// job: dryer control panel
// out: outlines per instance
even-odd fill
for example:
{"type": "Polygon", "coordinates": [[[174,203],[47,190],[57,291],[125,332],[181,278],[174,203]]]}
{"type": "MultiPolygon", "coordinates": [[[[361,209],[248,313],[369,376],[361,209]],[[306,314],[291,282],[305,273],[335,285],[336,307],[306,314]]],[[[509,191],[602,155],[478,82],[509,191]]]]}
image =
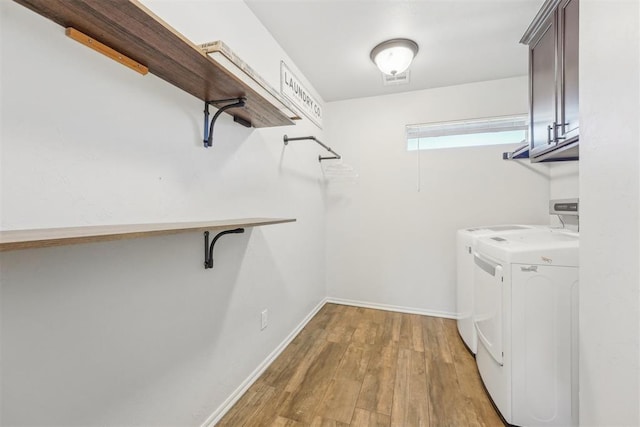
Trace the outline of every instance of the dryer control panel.
{"type": "Polygon", "coordinates": [[[557,215],[562,225],[562,227],[572,231],[579,232],[579,199],[575,198],[576,199],[561,199],[551,200],[549,204],[549,213],[552,215],[557,215]]]}
{"type": "Polygon", "coordinates": [[[549,213],[557,215],[579,215],[579,199],[563,199],[551,200],[549,204],[549,213]]]}

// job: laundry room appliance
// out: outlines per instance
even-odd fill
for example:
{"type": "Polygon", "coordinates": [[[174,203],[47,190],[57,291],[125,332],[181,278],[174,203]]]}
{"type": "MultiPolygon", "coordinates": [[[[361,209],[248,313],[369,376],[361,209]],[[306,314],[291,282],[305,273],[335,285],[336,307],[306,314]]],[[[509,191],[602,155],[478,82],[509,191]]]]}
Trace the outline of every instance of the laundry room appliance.
{"type": "Polygon", "coordinates": [[[474,255],[474,324],[478,337],[476,362],[484,385],[503,418],[510,424],[520,426],[578,426],[578,351],[577,342],[578,302],[579,236],[577,232],[550,229],[540,233],[498,235],[478,238],[474,255]]]}
{"type": "Polygon", "coordinates": [[[474,290],[473,284],[474,268],[474,257],[473,252],[477,238],[501,234],[507,235],[547,230],[549,226],[519,225],[493,225],[461,229],[457,231],[457,255],[456,259],[457,271],[457,326],[459,334],[470,351],[475,355],[477,350],[477,336],[473,321],[473,312],[474,290]]]}

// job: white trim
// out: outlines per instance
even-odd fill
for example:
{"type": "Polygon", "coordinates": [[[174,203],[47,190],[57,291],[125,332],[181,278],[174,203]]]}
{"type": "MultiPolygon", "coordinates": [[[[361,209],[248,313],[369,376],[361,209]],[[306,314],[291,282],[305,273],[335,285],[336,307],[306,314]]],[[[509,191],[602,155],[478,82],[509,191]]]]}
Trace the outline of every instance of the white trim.
{"type": "Polygon", "coordinates": [[[452,319],[457,319],[458,317],[456,313],[432,310],[426,310],[417,308],[398,306],[368,302],[351,300],[330,297],[326,299],[326,303],[332,303],[359,307],[376,309],[411,314],[415,314],[452,319]]]}
{"type": "Polygon", "coordinates": [[[272,353],[268,355],[265,359],[243,382],[208,418],[200,427],[213,427],[232,407],[244,394],[249,388],[293,340],[306,325],[329,300],[325,297],[299,324],[276,348],[272,353]]]}

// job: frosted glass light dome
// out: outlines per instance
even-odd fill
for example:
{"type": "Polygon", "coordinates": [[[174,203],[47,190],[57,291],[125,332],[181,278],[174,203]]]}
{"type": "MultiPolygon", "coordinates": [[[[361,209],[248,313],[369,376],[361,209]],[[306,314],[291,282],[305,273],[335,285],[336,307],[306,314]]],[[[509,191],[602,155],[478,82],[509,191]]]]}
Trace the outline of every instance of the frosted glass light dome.
{"type": "Polygon", "coordinates": [[[418,45],[414,41],[407,39],[392,39],[379,44],[371,50],[370,58],[382,72],[388,75],[395,75],[406,71],[410,65],[418,51],[418,45]]]}

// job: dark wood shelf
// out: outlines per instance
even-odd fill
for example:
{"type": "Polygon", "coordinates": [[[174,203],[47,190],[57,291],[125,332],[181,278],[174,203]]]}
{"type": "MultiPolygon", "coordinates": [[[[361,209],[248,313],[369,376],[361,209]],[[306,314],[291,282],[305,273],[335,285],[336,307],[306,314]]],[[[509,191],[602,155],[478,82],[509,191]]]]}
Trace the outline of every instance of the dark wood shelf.
{"type": "Polygon", "coordinates": [[[241,118],[257,128],[292,125],[297,117],[289,117],[280,109],[286,109],[286,104],[275,105],[241,79],[212,59],[200,48],[187,39],[141,4],[134,0],[13,0],[20,4],[66,28],[72,27],[147,67],[151,73],[198,98],[203,101],[209,101],[245,97],[247,105],[243,108],[229,109],[227,113],[241,118]]]}
{"type": "Polygon", "coordinates": [[[221,231],[239,228],[245,228],[284,223],[297,221],[296,219],[286,218],[246,218],[214,221],[122,225],[108,225],[62,228],[17,230],[0,231],[0,252],[22,249],[37,248],[106,241],[139,238],[188,232],[221,231]]]}

